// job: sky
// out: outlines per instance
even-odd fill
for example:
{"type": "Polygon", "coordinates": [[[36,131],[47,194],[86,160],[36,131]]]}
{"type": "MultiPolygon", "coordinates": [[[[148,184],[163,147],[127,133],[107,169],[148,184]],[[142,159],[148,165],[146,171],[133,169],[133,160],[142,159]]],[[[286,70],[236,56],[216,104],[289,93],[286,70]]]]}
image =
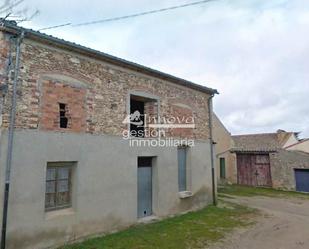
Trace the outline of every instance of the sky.
{"type": "MultiPolygon", "coordinates": [[[[167,12],[118,21],[78,27],[65,27],[43,31],[49,34],[93,48],[194,82],[199,84],[218,89],[219,93],[214,99],[214,110],[227,128],[233,134],[240,134],[274,132],[278,129],[301,132],[301,137],[309,137],[309,0],[215,0],[208,3],[167,12]]],[[[23,26],[37,29],[70,22],[78,23],[120,16],[192,2],[196,0],[103,0],[82,1],[78,0],[55,0],[51,1],[25,0],[23,4],[31,11],[38,9],[41,13],[31,21],[22,23],[23,26]]]]}

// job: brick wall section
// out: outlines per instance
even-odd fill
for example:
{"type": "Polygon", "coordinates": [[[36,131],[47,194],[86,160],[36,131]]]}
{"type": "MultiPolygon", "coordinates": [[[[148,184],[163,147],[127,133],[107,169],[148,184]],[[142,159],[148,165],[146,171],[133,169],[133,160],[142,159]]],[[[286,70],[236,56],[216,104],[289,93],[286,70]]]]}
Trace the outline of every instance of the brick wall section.
{"type": "Polygon", "coordinates": [[[86,90],[74,87],[64,84],[60,82],[50,80],[46,80],[42,82],[42,94],[41,107],[40,128],[46,130],[60,130],[64,131],[68,130],[76,132],[86,132],[86,104],[86,90]],[[67,128],[60,128],[60,122],[59,103],[62,103],[66,105],[66,115],[65,115],[68,119],[68,123],[67,128]]]}
{"type": "Polygon", "coordinates": [[[270,156],[271,169],[273,188],[279,188],[291,190],[295,190],[295,180],[294,169],[306,168],[309,169],[309,154],[300,152],[292,151],[280,150],[276,153],[271,153],[270,156]]]}
{"type": "MultiPolygon", "coordinates": [[[[140,91],[160,97],[160,109],[161,115],[170,115],[172,110],[170,107],[174,102],[180,102],[189,105],[192,110],[196,124],[192,137],[199,139],[208,139],[209,135],[208,124],[207,100],[210,95],[198,91],[154,78],[136,72],[113,66],[109,64],[63,50],[57,49],[25,39],[22,45],[22,51],[20,77],[18,92],[18,100],[16,118],[16,128],[29,129],[46,128],[46,120],[39,118],[47,116],[43,113],[46,109],[46,104],[41,103],[43,91],[41,87],[41,83],[46,74],[52,75],[52,74],[70,77],[73,84],[75,80],[85,83],[85,92],[84,109],[86,114],[79,117],[83,119],[86,118],[85,128],[81,126],[82,121],[77,121],[79,129],[72,129],[72,131],[79,132],[84,131],[94,134],[102,134],[121,135],[123,130],[127,128],[122,122],[126,115],[127,98],[129,91],[140,91]]],[[[3,123],[4,127],[8,127],[8,115],[9,107],[6,103],[4,107],[3,123]]],[[[58,82],[58,84],[66,84],[66,82],[58,82]]],[[[65,86],[61,86],[63,90],[65,86]]]]}

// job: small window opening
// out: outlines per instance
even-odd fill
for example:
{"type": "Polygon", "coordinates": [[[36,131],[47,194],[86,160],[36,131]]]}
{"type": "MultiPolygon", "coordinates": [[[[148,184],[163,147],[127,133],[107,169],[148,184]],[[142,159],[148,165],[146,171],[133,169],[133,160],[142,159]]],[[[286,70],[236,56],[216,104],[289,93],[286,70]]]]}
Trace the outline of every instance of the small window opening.
{"type": "Polygon", "coordinates": [[[60,124],[60,128],[67,128],[68,122],[68,118],[66,116],[66,104],[62,103],[59,103],[59,112],[60,124]]]}

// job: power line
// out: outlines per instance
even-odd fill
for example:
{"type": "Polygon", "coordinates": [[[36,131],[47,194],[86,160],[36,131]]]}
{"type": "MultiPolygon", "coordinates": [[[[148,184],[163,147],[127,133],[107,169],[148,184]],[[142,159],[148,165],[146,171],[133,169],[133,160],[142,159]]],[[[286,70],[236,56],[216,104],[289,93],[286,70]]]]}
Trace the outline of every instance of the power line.
{"type": "Polygon", "coordinates": [[[66,23],[64,24],[53,26],[48,27],[39,29],[37,30],[40,31],[45,30],[52,29],[60,27],[67,26],[71,25],[71,23],[66,23]]]}
{"type": "Polygon", "coordinates": [[[195,5],[197,5],[212,1],[215,1],[213,0],[202,0],[204,1],[199,1],[175,6],[148,11],[134,14],[123,16],[118,17],[110,18],[94,21],[81,23],[72,25],[74,27],[88,25],[106,22],[116,21],[125,19],[132,18],[145,15],[157,13],[166,11],[171,10],[187,7],[195,5]]]}
{"type": "Polygon", "coordinates": [[[117,21],[125,19],[133,18],[146,15],[153,14],[161,12],[183,8],[192,6],[197,5],[203,4],[209,2],[214,1],[216,0],[205,0],[201,1],[198,1],[190,3],[179,5],[164,8],[153,10],[138,13],[122,16],[112,18],[108,18],[99,20],[92,21],[79,23],[75,24],[69,23],[53,26],[40,29],[38,31],[45,30],[61,27],[68,26],[76,27],[90,25],[95,24],[108,22],[117,21]]]}

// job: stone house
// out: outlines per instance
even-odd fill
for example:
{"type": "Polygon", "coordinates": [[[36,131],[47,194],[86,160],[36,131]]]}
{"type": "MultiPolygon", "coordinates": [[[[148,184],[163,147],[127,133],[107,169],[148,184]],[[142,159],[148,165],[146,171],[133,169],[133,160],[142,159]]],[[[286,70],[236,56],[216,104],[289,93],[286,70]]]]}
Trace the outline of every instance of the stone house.
{"type": "Polygon", "coordinates": [[[0,191],[2,231],[2,244],[5,240],[7,248],[47,248],[56,246],[92,235],[114,231],[131,225],[146,217],[163,217],[203,207],[214,201],[215,185],[213,178],[211,123],[212,98],[217,91],[110,55],[31,30],[22,28],[11,22],[2,21],[0,28],[1,123],[0,152],[0,191]],[[164,132],[161,137],[161,127],[164,132]]]}
{"type": "Polygon", "coordinates": [[[302,143],[306,143],[307,139],[302,140],[298,139],[298,133],[294,132],[288,132],[280,130],[274,133],[239,135],[231,135],[218,118],[214,116],[213,126],[216,157],[217,180],[221,183],[230,183],[253,186],[261,186],[300,191],[309,192],[309,155],[306,150],[302,150],[302,143]],[[222,160],[224,163],[224,167],[222,167],[222,160]]]}
{"type": "Polygon", "coordinates": [[[304,151],[289,151],[284,149],[298,142],[298,133],[294,132],[287,132],[283,130],[279,130],[275,133],[256,134],[233,136],[234,146],[231,151],[236,154],[237,180],[239,184],[258,186],[266,186],[283,189],[309,192],[309,154],[304,151]]]}

